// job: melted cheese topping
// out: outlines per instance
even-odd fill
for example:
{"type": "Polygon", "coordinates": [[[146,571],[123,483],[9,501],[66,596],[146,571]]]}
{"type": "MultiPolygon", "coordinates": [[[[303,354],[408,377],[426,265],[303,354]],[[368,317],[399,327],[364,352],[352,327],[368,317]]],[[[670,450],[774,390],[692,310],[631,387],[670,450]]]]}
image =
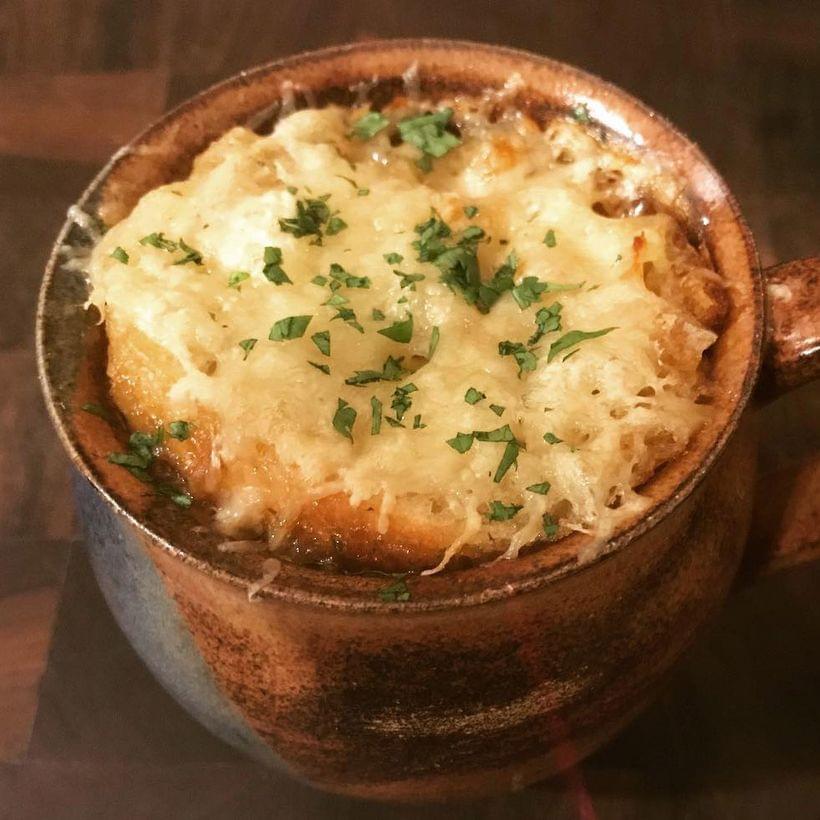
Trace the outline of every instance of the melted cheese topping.
{"type": "Polygon", "coordinates": [[[334,528],[344,536],[349,510],[376,509],[379,533],[401,519],[436,532],[433,566],[461,549],[515,556],[521,547],[544,536],[545,512],[565,531],[582,530],[606,535],[646,503],[636,489],[660,464],[680,453],[709,412],[697,399],[702,392],[701,356],[716,338],[696,309],[703,284],[716,278],[685,241],[674,218],[664,213],[641,213],[640,192],[650,188],[669,202],[679,194],[674,182],[653,165],[602,143],[572,121],[557,119],[543,132],[521,114],[490,124],[470,105],[454,103],[462,142],[423,173],[415,164],[420,150],[403,142],[392,146],[387,128],[368,141],[350,137],[351,126],[364,112],[333,107],[290,114],[266,137],[238,127],[211,145],[196,161],[190,178],[153,190],[98,243],[90,263],[91,299],[107,319],[113,396],[133,425],[143,428],[180,418],[191,421],[194,437],[167,452],[198,495],[214,502],[220,526],[229,533],[265,532],[276,544],[325,497],[347,499],[334,528]],[[529,277],[578,288],[542,294],[539,302],[522,309],[507,291],[485,315],[444,284],[434,263],[418,261],[416,226],[428,219],[433,208],[451,228],[453,245],[468,225],[479,225],[487,236],[477,246],[482,277],[488,280],[514,249],[518,261],[515,282],[529,277]],[[322,196],[347,226],[319,244],[280,229],[278,220],[294,217],[299,199],[322,196]],[[536,346],[536,369],[520,374],[513,356],[499,356],[499,341],[526,342],[535,331],[536,310],[560,302],[561,330],[547,333],[536,346]],[[506,443],[476,440],[465,454],[446,444],[460,432],[491,431],[507,424],[521,446],[516,464],[497,482],[493,481],[506,443]],[[364,332],[336,317],[328,286],[312,282],[334,264],[370,281],[370,288],[340,287],[364,332]],[[371,435],[371,396],[390,414],[395,389],[409,383],[416,385],[401,429],[383,421],[378,435],[371,435]],[[401,357],[409,375],[356,387],[344,383],[356,371],[381,370],[388,356],[401,357]],[[138,242],[159,231],[200,251],[203,264],[174,264],[185,255],[138,242]],[[548,361],[550,345],[569,331],[616,329],[583,343],[548,361]],[[312,317],[302,338],[269,341],[272,324],[290,316],[312,317]],[[292,282],[276,285],[263,275],[266,246],[281,248],[281,267],[292,282]],[[357,412],[350,442],[332,423],[340,398],[357,412]],[[403,344],[376,332],[413,315],[412,340],[403,344]],[[522,508],[505,522],[487,520],[493,501],[522,508]],[[330,333],[331,353],[325,357],[310,337],[321,330],[330,333]],[[425,277],[404,287],[396,270],[425,277]],[[487,396],[473,405],[464,400],[470,387],[487,396]],[[236,271],[250,274],[236,288],[227,284],[236,271]],[[130,256],[126,265],[110,255],[119,246],[130,256]],[[551,486],[545,495],[525,489],[545,482],[551,486]],[[440,341],[430,358],[431,339],[437,327],[440,341]],[[246,356],[239,342],[258,339],[246,356]],[[387,254],[401,254],[402,263],[387,263],[387,254]],[[330,367],[328,376],[309,362],[330,367]],[[464,207],[479,208],[469,219],[464,207]]]}

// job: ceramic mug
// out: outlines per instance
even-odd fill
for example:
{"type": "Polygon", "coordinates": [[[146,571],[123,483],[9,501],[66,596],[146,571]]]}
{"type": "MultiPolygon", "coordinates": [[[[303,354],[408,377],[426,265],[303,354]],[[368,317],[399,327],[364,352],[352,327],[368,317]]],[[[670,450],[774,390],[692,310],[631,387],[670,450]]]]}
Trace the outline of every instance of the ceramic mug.
{"type": "Polygon", "coordinates": [[[54,423],[76,469],[76,494],[93,568],[116,620],[154,674],[188,711],[220,737],[266,763],[280,766],[323,789],[370,798],[420,800],[496,793],[523,786],[571,765],[606,741],[642,708],[730,590],[744,551],[752,507],[756,449],[753,393],[788,389],[818,375],[818,260],[793,262],[761,273],[752,237],[730,191],[696,146],[665,120],[621,90],[572,67],[517,50],[433,39],[363,43],[304,54],[244,72],[182,104],[117,153],[85,192],[59,235],[43,284],[37,317],[40,377],[54,423]],[[356,84],[376,103],[403,92],[409,69],[423,94],[435,97],[500,88],[515,73],[521,81],[510,102],[539,119],[548,111],[585,104],[595,120],[660,157],[685,178],[701,236],[731,294],[731,313],[714,352],[715,377],[721,385],[712,424],[697,436],[684,455],[658,472],[642,490],[652,502],[646,514],[613,537],[598,556],[583,558],[583,535],[573,536],[511,560],[409,580],[410,601],[381,601],[382,578],[329,573],[284,562],[271,583],[249,602],[248,589],[263,572],[263,556],[242,559],[220,550],[206,513],[155,500],[134,477],[107,462],[108,453],[122,448],[122,433],[104,419],[79,410],[85,403],[106,403],[104,333],[86,307],[87,282],[64,252],[67,245],[79,252],[92,242],[98,219],[110,225],[126,215],[145,191],[187,174],[194,156],[236,123],[269,129],[286,100],[294,106],[353,101],[356,84]]]}

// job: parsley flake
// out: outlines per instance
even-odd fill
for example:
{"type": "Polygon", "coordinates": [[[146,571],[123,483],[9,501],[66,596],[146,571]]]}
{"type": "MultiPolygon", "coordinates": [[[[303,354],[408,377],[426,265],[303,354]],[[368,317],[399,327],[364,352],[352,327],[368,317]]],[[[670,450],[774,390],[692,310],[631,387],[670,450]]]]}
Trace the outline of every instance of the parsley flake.
{"type": "Polygon", "coordinates": [[[177,243],[166,238],[163,232],[154,232],[139,240],[139,244],[144,246],[148,245],[156,248],[170,252],[176,251],[178,247],[177,243]]]}
{"type": "Polygon", "coordinates": [[[395,358],[388,356],[381,371],[373,370],[367,370],[355,371],[354,375],[346,379],[345,383],[352,386],[358,386],[379,381],[397,381],[401,379],[405,372],[401,364],[404,358],[395,358]]]}
{"type": "Polygon", "coordinates": [[[609,327],[601,330],[588,332],[579,330],[570,331],[551,344],[548,356],[548,362],[551,362],[557,356],[564,351],[577,346],[582,342],[591,339],[597,338],[603,336],[616,329],[615,327],[609,327]]]}
{"type": "Polygon", "coordinates": [[[383,255],[384,260],[390,265],[394,265],[399,264],[403,261],[404,257],[400,254],[395,252],[391,252],[383,255]]]}
{"type": "Polygon", "coordinates": [[[587,124],[591,122],[591,118],[588,107],[582,103],[578,103],[571,110],[571,115],[579,124],[587,124]]]}
{"type": "Polygon", "coordinates": [[[227,284],[229,288],[234,288],[238,290],[241,290],[240,284],[244,281],[250,278],[250,273],[243,271],[235,271],[230,274],[228,280],[227,284]]]}
{"type": "Polygon", "coordinates": [[[556,235],[554,229],[549,229],[546,233],[544,237],[543,242],[547,247],[552,248],[556,247],[557,243],[556,235]]]}
{"type": "Polygon", "coordinates": [[[123,264],[128,264],[130,256],[122,247],[118,246],[111,252],[110,256],[123,264]]]}
{"type": "Polygon", "coordinates": [[[331,343],[329,331],[320,331],[312,335],[311,339],[323,355],[330,356],[331,343]]]}
{"type": "Polygon", "coordinates": [[[338,234],[341,231],[348,227],[347,223],[341,218],[337,216],[333,216],[327,221],[326,233],[330,236],[338,234]]]}
{"type": "Polygon", "coordinates": [[[501,341],[498,345],[499,356],[512,356],[518,365],[519,369],[518,374],[519,378],[526,372],[535,371],[537,364],[537,359],[534,353],[526,347],[522,342],[501,341]]]}
{"type": "Polygon", "coordinates": [[[526,490],[537,494],[546,495],[549,491],[551,487],[550,483],[545,481],[545,482],[534,484],[527,487],[526,486],[526,490]]]}
{"type": "Polygon", "coordinates": [[[390,124],[390,120],[380,112],[372,111],[359,118],[353,125],[351,135],[356,137],[361,140],[366,140],[370,139],[390,124]]]}
{"type": "Polygon", "coordinates": [[[564,441],[551,432],[546,432],[543,436],[544,441],[551,445],[555,445],[564,441]]]}
{"type": "Polygon", "coordinates": [[[378,591],[378,596],[380,600],[387,603],[398,602],[405,602],[411,599],[411,593],[404,578],[403,577],[396,580],[389,585],[384,587],[378,591]]]}
{"type": "Polygon", "coordinates": [[[280,341],[296,339],[302,337],[309,324],[313,317],[309,315],[298,315],[284,318],[275,322],[271,328],[268,339],[272,341],[280,341]]]}
{"type": "Polygon", "coordinates": [[[411,382],[406,385],[395,388],[390,406],[393,410],[397,421],[401,422],[405,414],[412,405],[412,401],[409,397],[410,394],[417,391],[417,386],[411,382]]]}
{"type": "Polygon", "coordinates": [[[296,201],[297,213],[293,218],[278,220],[280,229],[284,232],[290,233],[297,238],[308,236],[314,236],[313,244],[322,245],[323,228],[331,217],[330,209],[327,204],[328,195],[313,199],[300,199],[296,201]]]}
{"type": "Polygon", "coordinates": [[[377,397],[373,396],[370,400],[371,408],[371,435],[376,435],[380,433],[382,418],[382,402],[377,397]]]}
{"type": "Polygon", "coordinates": [[[528,340],[528,344],[531,346],[537,343],[546,333],[559,331],[561,328],[561,319],[562,303],[556,302],[547,307],[540,308],[537,312],[535,318],[536,326],[536,330],[528,340]]]}
{"type": "Polygon", "coordinates": [[[515,504],[506,505],[500,501],[495,500],[490,503],[490,507],[487,516],[488,520],[493,521],[505,521],[514,517],[523,507],[523,505],[513,505],[515,504]]]}
{"type": "Polygon", "coordinates": [[[329,365],[325,364],[318,363],[308,360],[308,364],[327,375],[330,375],[330,369],[329,365]]]}
{"type": "Polygon", "coordinates": [[[506,407],[495,404],[490,404],[488,408],[499,417],[504,414],[506,407]]]}
{"type": "Polygon", "coordinates": [[[281,267],[282,257],[282,252],[280,248],[271,246],[265,246],[263,260],[264,261],[263,274],[265,278],[277,285],[288,284],[292,284],[292,280],[287,275],[281,267]]]}
{"type": "Polygon", "coordinates": [[[321,275],[317,275],[311,279],[311,283],[316,285],[322,287],[326,285],[328,281],[327,277],[321,275]]]}
{"type": "Polygon", "coordinates": [[[408,288],[412,291],[416,291],[415,283],[423,280],[426,278],[424,274],[415,273],[411,274],[404,273],[400,270],[394,269],[393,272],[396,276],[400,277],[400,287],[403,289],[408,288]]]}
{"type": "Polygon", "coordinates": [[[431,359],[437,348],[440,340],[440,330],[438,326],[435,326],[432,328],[428,351],[428,360],[431,359]]]}
{"type": "Polygon", "coordinates": [[[258,340],[255,338],[250,338],[241,341],[238,343],[240,347],[244,352],[243,361],[247,360],[249,354],[255,346],[258,340]]]}
{"type": "Polygon", "coordinates": [[[459,453],[464,454],[471,449],[474,439],[474,433],[463,433],[459,432],[455,437],[446,441],[446,443],[459,453]]]}
{"type": "Polygon", "coordinates": [[[357,414],[356,410],[345,401],[339,397],[337,407],[332,420],[332,424],[335,430],[352,442],[353,441],[352,430],[356,420],[357,414]]]}
{"type": "Polygon", "coordinates": [[[521,309],[523,310],[535,302],[539,302],[543,293],[573,290],[580,289],[584,283],[574,284],[564,284],[540,280],[536,277],[525,277],[513,290],[513,296],[521,309]]]}
{"type": "Polygon", "coordinates": [[[408,117],[402,120],[398,124],[399,133],[403,141],[413,145],[421,150],[422,156],[418,163],[422,170],[429,170],[431,166],[430,157],[439,158],[461,144],[461,140],[454,134],[446,130],[446,126],[450,123],[453,113],[452,108],[444,108],[438,111],[416,116],[408,117]]]}
{"type": "Polygon", "coordinates": [[[464,401],[469,404],[474,405],[480,401],[486,398],[486,394],[477,390],[473,387],[470,387],[466,392],[464,397],[464,401]]]}
{"type": "Polygon", "coordinates": [[[169,435],[173,438],[180,441],[184,441],[190,438],[190,423],[183,420],[178,420],[170,423],[168,426],[169,435]]]}
{"type": "Polygon", "coordinates": [[[179,249],[185,252],[184,256],[179,259],[174,261],[172,265],[182,265],[192,263],[199,266],[203,265],[203,257],[200,251],[190,246],[181,238],[179,240],[179,249]]]}
{"type": "Polygon", "coordinates": [[[542,517],[542,523],[545,535],[549,538],[553,538],[557,535],[558,527],[556,520],[549,513],[545,513],[542,517]]]}
{"type": "Polygon", "coordinates": [[[91,403],[87,403],[82,405],[81,409],[85,412],[98,417],[106,421],[111,421],[111,417],[107,409],[99,405],[91,403]]]}
{"type": "Polygon", "coordinates": [[[383,311],[377,308],[373,308],[371,314],[372,319],[376,321],[382,321],[385,319],[385,315],[383,311]]]}
{"type": "Polygon", "coordinates": [[[395,322],[390,326],[377,331],[379,334],[399,343],[409,343],[412,338],[413,332],[413,316],[408,312],[406,320],[395,322]]]}
{"type": "Polygon", "coordinates": [[[503,478],[511,466],[516,465],[520,449],[520,444],[515,440],[507,443],[503,454],[493,479],[494,483],[499,483],[503,478]]]}
{"type": "Polygon", "coordinates": [[[466,216],[471,219],[478,214],[479,210],[477,206],[473,205],[468,205],[463,208],[463,211],[466,216]]]}

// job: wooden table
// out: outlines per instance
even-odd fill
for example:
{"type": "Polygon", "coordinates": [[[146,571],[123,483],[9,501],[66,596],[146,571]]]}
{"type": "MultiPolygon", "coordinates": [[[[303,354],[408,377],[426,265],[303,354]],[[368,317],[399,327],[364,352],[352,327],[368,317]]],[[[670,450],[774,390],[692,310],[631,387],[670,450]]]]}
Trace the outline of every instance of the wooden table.
{"type": "MultiPolygon", "coordinates": [[[[820,567],[803,566],[740,591],[680,668],[663,697],[618,739],[568,776],[509,797],[460,807],[386,807],[330,797],[248,763],[192,722],[154,682],[110,619],[81,551],[70,498],[67,461],[49,427],[35,381],[32,345],[33,310],[42,266],[67,206],[111,151],[170,105],[230,72],[292,52],[368,36],[452,36],[510,44],[571,62],[615,81],[670,117],[701,144],[734,189],[755,232],[764,264],[820,251],[819,141],[820,5],[806,1],[593,3],[456,0],[439,4],[300,0],[176,3],[171,0],[137,3],[95,0],[13,0],[0,4],[0,373],[0,818],[153,817],[412,818],[591,817],[820,818],[820,567]]],[[[756,536],[765,547],[784,507],[818,491],[820,393],[811,387],[764,410],[762,517],[756,536]]]]}

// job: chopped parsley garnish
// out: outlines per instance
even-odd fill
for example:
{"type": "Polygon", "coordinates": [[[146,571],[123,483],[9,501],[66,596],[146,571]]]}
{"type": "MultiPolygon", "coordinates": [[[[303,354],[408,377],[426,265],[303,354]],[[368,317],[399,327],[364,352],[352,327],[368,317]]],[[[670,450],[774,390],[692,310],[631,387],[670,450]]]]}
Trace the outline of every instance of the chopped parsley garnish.
{"type": "Polygon", "coordinates": [[[371,111],[366,114],[357,120],[353,125],[351,136],[355,136],[362,140],[366,140],[370,139],[390,124],[390,120],[385,116],[379,112],[371,111]]]}
{"type": "Polygon", "coordinates": [[[553,516],[548,513],[544,513],[542,517],[542,523],[545,535],[549,538],[554,538],[557,534],[558,530],[558,526],[553,516]]]}
{"type": "Polygon", "coordinates": [[[228,287],[240,290],[240,286],[242,282],[247,280],[251,276],[247,271],[235,271],[229,275],[228,282],[227,281],[228,287]]]}
{"type": "Polygon", "coordinates": [[[507,443],[499,465],[493,478],[494,483],[499,483],[512,465],[517,464],[517,459],[521,448],[518,441],[514,440],[507,443]]]}
{"type": "Polygon", "coordinates": [[[329,331],[320,331],[312,335],[311,339],[319,350],[326,356],[330,356],[331,343],[329,331]]]}
{"type": "Polygon", "coordinates": [[[290,194],[295,196],[298,192],[298,188],[294,186],[287,186],[286,189],[290,194]]]}
{"type": "Polygon", "coordinates": [[[155,486],[157,493],[167,497],[174,503],[183,508],[188,508],[192,505],[193,501],[192,497],[186,492],[182,491],[170,484],[164,483],[160,483],[155,486]]]}
{"type": "Polygon", "coordinates": [[[434,326],[431,332],[431,336],[428,351],[428,360],[431,359],[437,348],[440,340],[440,330],[438,326],[434,326]]]}
{"type": "Polygon", "coordinates": [[[312,361],[308,360],[308,364],[327,375],[330,375],[330,369],[329,365],[317,363],[312,361]]]}
{"type": "Polygon", "coordinates": [[[403,119],[398,124],[399,133],[403,141],[413,145],[421,150],[423,156],[416,162],[422,170],[429,170],[431,166],[430,157],[439,158],[461,144],[461,140],[445,128],[450,123],[453,113],[452,108],[444,108],[438,111],[403,119]]]}
{"type": "Polygon", "coordinates": [[[82,405],[81,409],[85,412],[98,417],[106,421],[111,421],[111,416],[107,409],[99,405],[91,403],[87,403],[82,405]]]}
{"type": "Polygon", "coordinates": [[[139,240],[140,244],[144,246],[148,245],[169,252],[174,252],[181,249],[184,253],[183,257],[173,262],[174,265],[180,265],[190,263],[198,265],[203,265],[203,258],[201,252],[190,246],[181,238],[176,242],[165,237],[164,232],[154,232],[139,240]]]}
{"type": "Polygon", "coordinates": [[[186,244],[186,243],[181,237],[179,240],[179,249],[185,252],[183,257],[173,262],[173,265],[182,265],[190,263],[201,266],[203,263],[203,257],[200,251],[186,244]]]}
{"type": "Polygon", "coordinates": [[[422,429],[426,427],[426,424],[423,424],[421,420],[421,414],[415,414],[413,422],[413,429],[422,429]]]}
{"type": "Polygon", "coordinates": [[[470,387],[466,392],[464,397],[464,401],[469,404],[474,405],[480,401],[486,398],[486,394],[477,390],[473,387],[470,387]]]}
{"type": "Polygon", "coordinates": [[[275,322],[271,328],[268,339],[272,341],[280,341],[296,339],[302,337],[309,324],[313,317],[309,315],[298,315],[284,318],[275,322]]]}
{"type": "Polygon", "coordinates": [[[502,427],[491,431],[474,431],[470,433],[458,433],[453,439],[447,440],[447,444],[458,452],[463,454],[470,450],[474,440],[485,442],[507,442],[500,462],[493,478],[494,483],[500,482],[511,466],[516,464],[519,453],[523,446],[515,437],[508,424],[502,427]]]}
{"type": "Polygon", "coordinates": [[[341,218],[337,216],[331,216],[327,224],[326,231],[327,235],[331,236],[337,234],[344,229],[348,227],[346,222],[341,218]]]}
{"type": "Polygon", "coordinates": [[[459,453],[462,454],[466,453],[472,446],[474,439],[474,433],[463,433],[459,432],[454,438],[447,440],[446,443],[459,453]]]}
{"type": "Polygon", "coordinates": [[[504,414],[506,407],[495,404],[490,404],[488,408],[499,417],[504,414]]]}
{"type": "Polygon", "coordinates": [[[546,233],[544,237],[543,242],[547,247],[552,248],[556,247],[557,243],[555,232],[553,229],[549,229],[546,233]]]}
{"type": "Polygon", "coordinates": [[[551,432],[546,432],[543,436],[544,441],[551,445],[558,444],[564,441],[551,432]]]}
{"type": "Polygon", "coordinates": [[[284,271],[281,266],[282,258],[282,252],[280,248],[271,246],[265,246],[263,261],[264,261],[263,274],[268,280],[277,285],[281,285],[286,283],[292,284],[291,280],[284,271]]]}
{"type": "Polygon", "coordinates": [[[513,356],[519,368],[518,375],[520,379],[524,372],[535,371],[537,364],[537,359],[534,353],[522,343],[518,342],[504,341],[498,343],[498,351],[501,356],[513,356]]]}
{"type": "Polygon", "coordinates": [[[316,285],[322,287],[326,285],[328,281],[327,277],[321,275],[317,275],[311,279],[311,283],[316,285]]]}
{"type": "Polygon", "coordinates": [[[332,420],[332,424],[335,430],[352,442],[353,441],[352,430],[356,420],[357,414],[356,410],[345,401],[339,397],[337,407],[332,420]]]}
{"type": "Polygon", "coordinates": [[[545,481],[545,482],[534,484],[527,487],[526,486],[526,490],[537,494],[546,495],[549,491],[551,487],[550,483],[545,481]]]}
{"type": "MultiPolygon", "coordinates": [[[[328,300],[327,304],[335,307],[336,315],[330,319],[333,321],[339,319],[355,329],[360,333],[364,334],[364,329],[357,319],[355,312],[350,308],[342,306],[335,306],[332,300],[339,296],[338,294],[328,300]]],[[[343,297],[338,297],[344,302],[349,301],[343,297]]]]}
{"type": "Polygon", "coordinates": [[[370,189],[366,187],[362,187],[357,189],[356,194],[359,197],[361,197],[369,195],[370,191],[370,189]]]}
{"type": "Polygon", "coordinates": [[[399,343],[409,343],[412,338],[413,332],[413,316],[409,312],[406,319],[398,322],[394,322],[391,326],[377,330],[379,334],[399,343]]]}
{"type": "Polygon", "coordinates": [[[160,426],[152,435],[140,432],[133,432],[128,439],[127,452],[113,452],[109,454],[108,461],[126,469],[139,480],[149,484],[153,482],[152,476],[147,472],[155,460],[155,451],[164,439],[164,429],[160,426]]]}
{"type": "Polygon", "coordinates": [[[561,328],[561,319],[562,303],[556,302],[547,307],[540,308],[537,312],[535,318],[536,326],[536,330],[527,342],[530,346],[534,345],[547,333],[559,331],[561,328]]]}
{"type": "Polygon", "coordinates": [[[616,328],[610,327],[601,330],[588,332],[579,330],[570,331],[551,344],[548,356],[548,362],[550,362],[557,356],[564,351],[577,346],[584,341],[604,336],[616,328]]]}
{"type": "Polygon", "coordinates": [[[327,203],[330,193],[321,197],[312,199],[301,199],[296,201],[297,213],[293,218],[278,220],[280,229],[285,232],[290,233],[297,238],[308,236],[315,236],[311,244],[322,245],[323,229],[331,218],[331,213],[327,203]]]}
{"type": "Polygon", "coordinates": [[[169,435],[173,438],[180,441],[184,441],[190,438],[190,429],[191,425],[189,422],[182,420],[177,420],[170,423],[168,426],[169,435]]]}
{"type": "Polygon", "coordinates": [[[369,289],[371,285],[371,280],[366,276],[361,277],[352,275],[337,263],[331,263],[330,268],[330,289],[335,292],[342,287],[354,288],[369,289]]]}
{"type": "Polygon", "coordinates": [[[378,321],[382,321],[385,319],[385,315],[383,311],[377,308],[373,308],[371,314],[373,320],[378,321]]]}
{"type": "Polygon", "coordinates": [[[513,296],[521,309],[523,310],[535,302],[539,302],[543,293],[573,290],[580,289],[584,283],[574,284],[563,284],[540,280],[536,277],[525,277],[513,290],[513,296]]]}
{"type": "Polygon", "coordinates": [[[478,214],[479,210],[477,206],[473,205],[468,205],[463,208],[463,211],[466,216],[471,219],[478,214]]]}
{"type": "Polygon", "coordinates": [[[255,338],[251,338],[240,341],[239,344],[240,348],[244,351],[243,361],[247,359],[249,354],[256,344],[258,340],[255,338]]]}
{"type": "Polygon", "coordinates": [[[381,371],[369,370],[355,371],[354,375],[346,379],[345,383],[352,386],[358,386],[379,381],[397,381],[401,379],[405,372],[401,364],[402,358],[396,359],[391,356],[388,356],[381,371]]]}
{"type": "Polygon", "coordinates": [[[393,265],[400,264],[404,258],[401,254],[393,252],[382,255],[384,259],[388,264],[393,265]]]}
{"type": "Polygon", "coordinates": [[[495,500],[490,503],[489,510],[487,516],[488,520],[493,521],[507,521],[514,517],[523,507],[523,505],[513,505],[515,504],[506,505],[500,501],[495,500]]]}
{"type": "Polygon", "coordinates": [[[490,431],[474,431],[473,434],[478,441],[495,442],[511,442],[515,440],[511,429],[508,424],[490,431]]]}
{"type": "Polygon", "coordinates": [[[111,252],[110,256],[123,264],[128,264],[130,256],[122,247],[118,246],[111,252]]]}
{"type": "Polygon", "coordinates": [[[371,408],[371,435],[375,435],[380,434],[382,418],[382,402],[377,397],[373,396],[370,400],[371,408]]]}
{"type": "Polygon", "coordinates": [[[571,115],[579,124],[587,124],[592,121],[590,115],[587,105],[580,103],[574,106],[571,110],[571,115]]]}
{"type": "Polygon", "coordinates": [[[163,232],[154,232],[139,240],[139,243],[144,246],[148,245],[156,248],[170,252],[175,252],[178,248],[177,243],[166,238],[163,232]]]}
{"type": "Polygon", "coordinates": [[[513,251],[504,263],[486,283],[482,281],[477,259],[476,242],[484,236],[483,230],[474,225],[467,228],[456,244],[449,244],[444,241],[453,234],[450,228],[434,211],[429,220],[414,227],[420,238],[412,243],[418,254],[418,261],[431,262],[441,270],[440,280],[481,312],[486,313],[505,291],[513,289],[514,283],[513,277],[517,266],[517,257],[513,251]]]}
{"type": "Polygon", "coordinates": [[[389,425],[395,428],[400,428],[404,429],[405,425],[393,418],[386,416],[385,419],[389,425]]]}
{"type": "Polygon", "coordinates": [[[408,383],[407,385],[401,386],[395,389],[390,406],[393,410],[397,421],[401,422],[405,414],[412,405],[412,401],[409,397],[410,394],[417,391],[416,385],[412,383],[408,383]]]}
{"type": "Polygon", "coordinates": [[[415,291],[415,283],[423,280],[426,278],[424,274],[415,273],[411,274],[405,273],[394,268],[393,273],[400,278],[400,287],[403,289],[408,287],[411,291],[415,291]]]}
{"type": "Polygon", "coordinates": [[[381,601],[386,602],[405,602],[411,599],[411,593],[404,578],[403,577],[396,580],[392,583],[378,590],[378,596],[381,601]]]}

